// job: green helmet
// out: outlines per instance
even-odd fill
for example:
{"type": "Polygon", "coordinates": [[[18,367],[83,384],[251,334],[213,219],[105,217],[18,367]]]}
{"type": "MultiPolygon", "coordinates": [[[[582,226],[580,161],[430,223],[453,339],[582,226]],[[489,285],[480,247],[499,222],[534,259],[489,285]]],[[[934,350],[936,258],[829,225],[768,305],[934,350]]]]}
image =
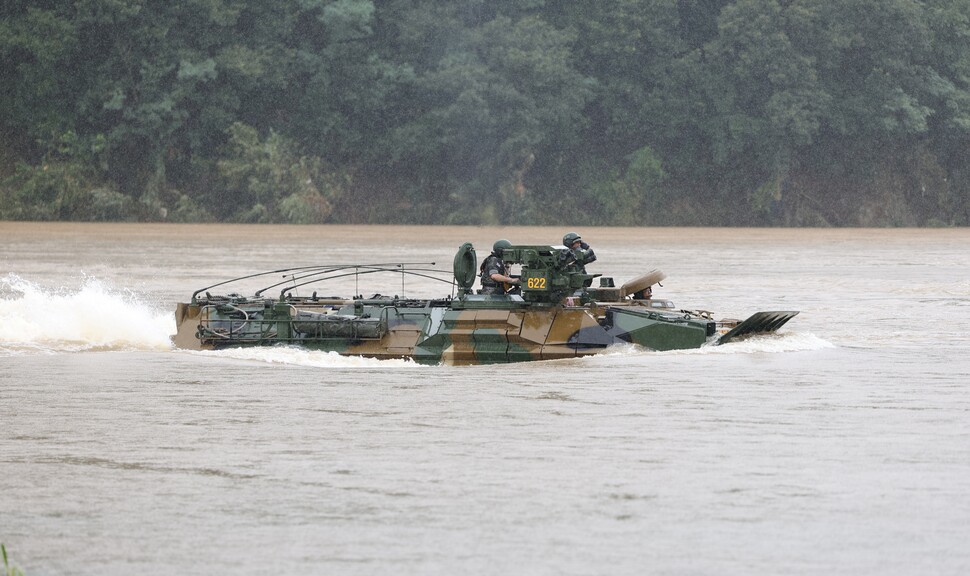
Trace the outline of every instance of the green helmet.
{"type": "Polygon", "coordinates": [[[505,239],[500,239],[494,243],[493,248],[493,252],[497,254],[501,254],[504,249],[512,248],[510,247],[512,246],[511,242],[505,239]]]}
{"type": "Polygon", "coordinates": [[[581,240],[581,236],[574,232],[569,232],[563,236],[563,246],[570,247],[575,241],[581,240]]]}

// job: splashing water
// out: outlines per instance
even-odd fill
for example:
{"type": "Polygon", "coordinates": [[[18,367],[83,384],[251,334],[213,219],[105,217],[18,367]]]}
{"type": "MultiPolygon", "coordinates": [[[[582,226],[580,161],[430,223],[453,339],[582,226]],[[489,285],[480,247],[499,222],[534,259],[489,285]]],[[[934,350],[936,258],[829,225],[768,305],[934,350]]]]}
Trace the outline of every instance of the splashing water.
{"type": "Polygon", "coordinates": [[[428,367],[409,360],[383,359],[368,358],[357,356],[342,356],[335,352],[314,351],[290,346],[274,346],[257,348],[240,348],[210,351],[192,351],[188,353],[203,356],[211,356],[241,360],[250,360],[268,363],[311,367],[344,368],[416,368],[428,367]]]}
{"type": "Polygon", "coordinates": [[[628,358],[662,356],[718,355],[759,354],[768,354],[809,351],[836,348],[836,345],[811,333],[791,332],[779,332],[774,334],[756,335],[732,341],[723,345],[714,345],[713,340],[700,348],[663,351],[648,350],[633,344],[611,346],[606,353],[584,357],[580,361],[593,365],[607,365],[619,358],[628,358]]]}
{"type": "Polygon", "coordinates": [[[174,331],[174,320],[172,314],[144,302],[135,293],[110,287],[93,278],[83,278],[78,286],[55,289],[44,288],[11,273],[0,279],[0,355],[12,355],[25,353],[44,353],[122,350],[171,350],[170,336],[174,331]]]}
{"type": "Polygon", "coordinates": [[[834,344],[813,334],[791,331],[777,332],[779,333],[755,335],[732,341],[722,345],[716,345],[709,344],[697,349],[677,350],[664,352],[664,354],[678,354],[682,355],[697,354],[735,354],[780,353],[817,350],[835,348],[834,344]]]}

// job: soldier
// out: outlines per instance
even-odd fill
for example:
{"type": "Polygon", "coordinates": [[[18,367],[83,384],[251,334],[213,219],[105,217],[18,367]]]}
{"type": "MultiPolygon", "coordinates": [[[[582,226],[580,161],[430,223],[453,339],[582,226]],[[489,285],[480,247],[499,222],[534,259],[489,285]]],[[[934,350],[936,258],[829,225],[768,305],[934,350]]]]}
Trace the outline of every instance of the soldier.
{"type": "Polygon", "coordinates": [[[482,289],[481,294],[505,294],[509,292],[508,287],[519,283],[519,280],[508,275],[508,270],[502,258],[502,254],[503,250],[512,246],[511,242],[502,238],[494,243],[492,252],[483,262],[480,268],[482,289]]]}
{"type": "Polygon", "coordinates": [[[648,286],[641,290],[633,293],[632,298],[635,300],[647,300],[652,299],[652,286],[648,286]]]}
{"type": "Polygon", "coordinates": [[[579,234],[575,232],[569,232],[563,236],[563,245],[572,251],[575,261],[574,266],[577,271],[584,274],[586,273],[585,265],[594,262],[597,258],[592,248],[588,244],[584,242],[579,234]]]}

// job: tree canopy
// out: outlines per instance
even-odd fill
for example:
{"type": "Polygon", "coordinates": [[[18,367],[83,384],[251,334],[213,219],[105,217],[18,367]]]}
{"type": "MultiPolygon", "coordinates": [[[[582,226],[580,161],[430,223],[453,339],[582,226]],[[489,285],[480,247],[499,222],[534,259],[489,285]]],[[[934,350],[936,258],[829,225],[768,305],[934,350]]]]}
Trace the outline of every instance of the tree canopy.
{"type": "Polygon", "coordinates": [[[380,223],[703,225],[967,225],[970,221],[970,0],[273,0],[6,0],[0,7],[0,219],[380,223]]]}

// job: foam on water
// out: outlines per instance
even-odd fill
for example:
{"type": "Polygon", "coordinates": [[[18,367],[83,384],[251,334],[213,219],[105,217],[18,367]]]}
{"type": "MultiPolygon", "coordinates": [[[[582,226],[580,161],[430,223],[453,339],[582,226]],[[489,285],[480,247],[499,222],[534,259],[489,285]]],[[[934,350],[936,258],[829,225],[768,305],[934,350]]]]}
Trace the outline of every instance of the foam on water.
{"type": "Polygon", "coordinates": [[[778,353],[819,350],[823,349],[836,348],[836,345],[811,333],[793,332],[780,332],[772,334],[757,335],[734,341],[721,345],[708,344],[698,349],[665,352],[665,354],[743,354],[766,353],[778,353]]]}
{"type": "Polygon", "coordinates": [[[0,278],[0,355],[115,350],[167,350],[172,347],[170,337],[174,330],[174,320],[171,311],[163,311],[145,302],[133,292],[108,286],[93,277],[82,278],[75,286],[56,288],[45,288],[13,274],[0,278]]]}
{"type": "Polygon", "coordinates": [[[611,346],[606,353],[586,357],[581,360],[589,362],[597,362],[602,359],[614,356],[636,356],[663,355],[667,356],[686,355],[729,355],[767,353],[767,354],[817,350],[835,348],[835,345],[811,333],[789,332],[753,336],[740,340],[733,341],[723,345],[707,344],[699,348],[693,349],[662,351],[647,350],[632,344],[627,345],[611,346]]]}
{"type": "Polygon", "coordinates": [[[315,351],[289,346],[271,346],[273,347],[241,348],[212,351],[186,351],[195,355],[255,361],[277,364],[312,367],[335,368],[410,368],[427,367],[408,360],[389,359],[384,360],[354,356],[342,356],[335,352],[315,351]]]}

